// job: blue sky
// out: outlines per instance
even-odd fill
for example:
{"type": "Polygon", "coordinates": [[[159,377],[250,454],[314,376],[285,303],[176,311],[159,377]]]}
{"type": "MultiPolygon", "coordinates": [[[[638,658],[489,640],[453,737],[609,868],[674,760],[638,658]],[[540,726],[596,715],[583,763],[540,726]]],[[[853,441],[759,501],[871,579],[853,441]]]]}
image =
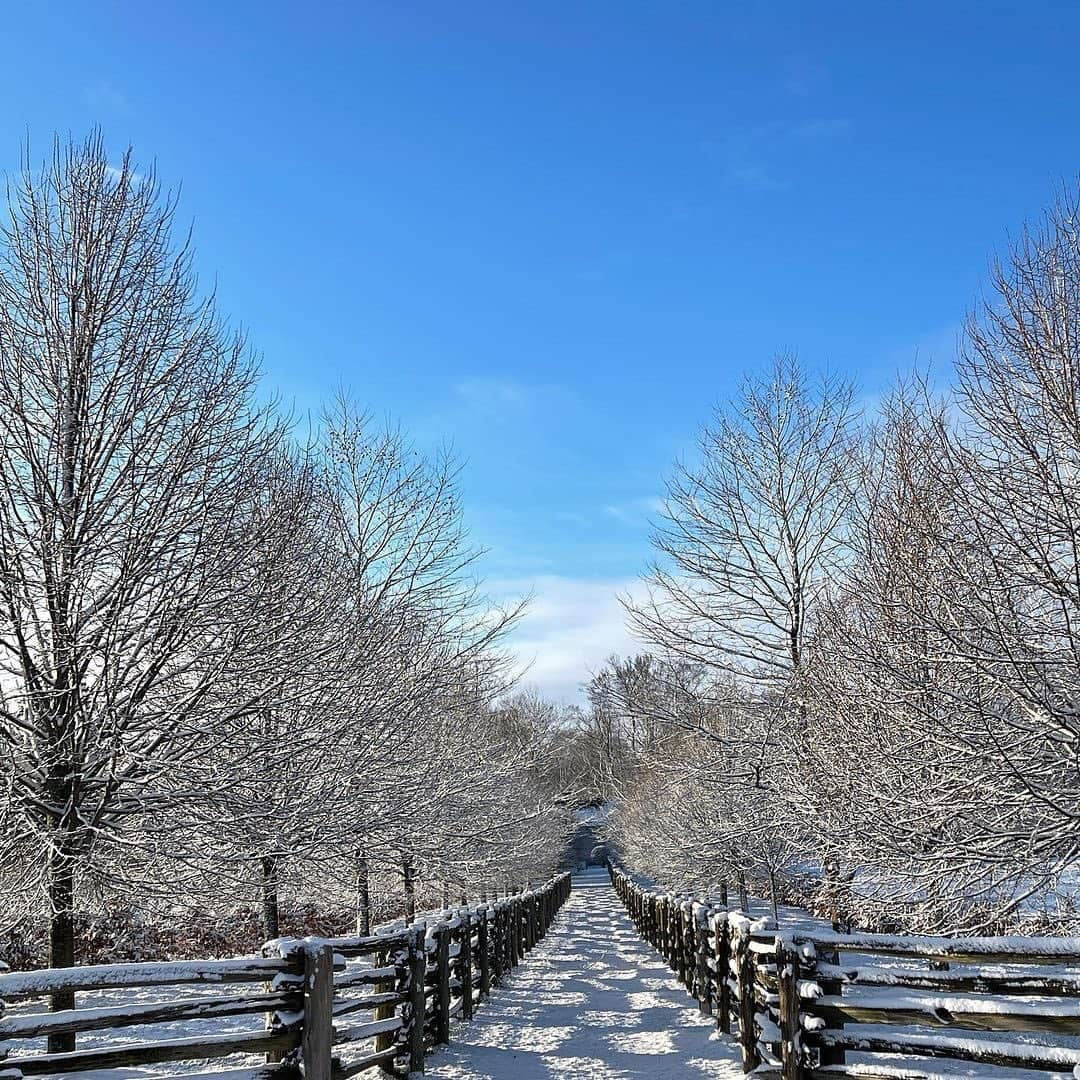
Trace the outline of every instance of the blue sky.
{"type": "Polygon", "coordinates": [[[517,640],[535,682],[564,698],[608,651],[629,648],[615,599],[648,560],[648,516],[662,490],[662,475],[715,403],[731,393],[740,375],[782,348],[858,378],[869,399],[916,354],[946,366],[961,317],[979,290],[989,253],[1079,170],[1076,74],[1080,8],[1076,3],[474,3],[129,3],[7,5],[5,65],[0,66],[0,166],[12,168],[27,130],[42,153],[53,130],[81,134],[96,121],[116,149],[133,142],[141,160],[155,159],[166,183],[183,182],[182,214],[194,219],[199,269],[264,355],[268,382],[303,410],[344,382],[376,411],[398,418],[425,445],[450,440],[467,463],[465,494],[474,537],[491,550],[484,566],[496,592],[535,591],[536,603],[517,640]]]}

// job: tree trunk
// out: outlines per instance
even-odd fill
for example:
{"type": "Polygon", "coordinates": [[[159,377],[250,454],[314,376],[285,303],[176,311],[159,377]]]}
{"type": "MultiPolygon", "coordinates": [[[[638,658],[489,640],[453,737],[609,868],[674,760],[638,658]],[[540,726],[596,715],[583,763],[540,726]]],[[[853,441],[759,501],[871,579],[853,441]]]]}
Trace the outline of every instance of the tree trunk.
{"type": "Polygon", "coordinates": [[[366,854],[362,849],[356,852],[356,933],[361,936],[368,936],[371,932],[371,915],[369,866],[366,854]]]}
{"type": "Polygon", "coordinates": [[[841,923],[839,884],[839,865],[837,860],[830,855],[826,855],[823,860],[823,869],[826,903],[833,930],[839,932],[841,923]]]}
{"type": "Polygon", "coordinates": [[[415,920],[416,910],[415,882],[411,857],[406,854],[402,858],[405,900],[405,923],[410,926],[415,920]]]}
{"type": "MultiPolygon", "coordinates": [[[[75,966],[74,889],[74,861],[62,840],[51,854],[49,874],[50,923],[49,944],[49,966],[54,969],[75,966]]],[[[59,1033],[48,1036],[48,1049],[50,1053],[70,1052],[76,1049],[76,1037],[74,1033],[59,1033]]],[[[50,1008],[53,1012],[75,1008],[75,994],[73,990],[62,990],[51,995],[50,1008]]]]}
{"type": "Polygon", "coordinates": [[[748,899],[745,873],[740,870],[737,877],[740,909],[743,914],[748,914],[748,899]]]}
{"type": "Polygon", "coordinates": [[[263,923],[263,933],[266,940],[274,939],[280,936],[278,884],[278,872],[277,859],[272,856],[266,856],[261,859],[262,882],[261,880],[263,923]]]}

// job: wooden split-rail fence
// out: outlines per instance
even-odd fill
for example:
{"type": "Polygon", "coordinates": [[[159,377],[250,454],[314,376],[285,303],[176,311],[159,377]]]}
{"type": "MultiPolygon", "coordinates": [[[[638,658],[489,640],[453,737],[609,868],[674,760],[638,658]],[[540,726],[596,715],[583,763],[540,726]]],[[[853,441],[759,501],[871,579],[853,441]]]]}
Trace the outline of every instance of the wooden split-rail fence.
{"type": "Polygon", "coordinates": [[[636,928],[664,957],[705,1014],[714,1015],[720,1031],[738,1036],[744,1071],[796,1080],[850,1076],[926,1080],[935,1058],[970,1063],[979,1074],[994,1075],[1001,1068],[1080,1076],[1080,1040],[1065,1037],[1080,1037],[1080,939],[1035,937],[975,938],[836,933],[823,928],[784,932],[713,904],[644,886],[613,866],[612,881],[636,928]]]}
{"type": "Polygon", "coordinates": [[[0,1080],[171,1062],[217,1059],[237,1054],[261,1056],[265,1063],[226,1071],[232,1080],[343,1080],[375,1067],[395,1075],[423,1071],[426,1051],[449,1041],[452,1018],[470,1019],[475,1009],[543,936],[570,892],[570,877],[564,873],[537,889],[496,902],[448,909],[397,930],[366,937],[283,939],[264,945],[263,956],[218,960],[104,965],[0,974],[0,1047],[0,1080]],[[165,1024],[197,1029],[173,1038],[149,1033],[144,1038],[66,1052],[18,1052],[18,1046],[59,1033],[89,1033],[165,1024]],[[23,1010],[17,1005],[61,991],[116,991],[119,1001],[53,1012],[23,1010]],[[251,1018],[250,1030],[205,1033],[223,1018],[251,1018]],[[174,990],[188,991],[187,996],[168,998],[174,990]]]}

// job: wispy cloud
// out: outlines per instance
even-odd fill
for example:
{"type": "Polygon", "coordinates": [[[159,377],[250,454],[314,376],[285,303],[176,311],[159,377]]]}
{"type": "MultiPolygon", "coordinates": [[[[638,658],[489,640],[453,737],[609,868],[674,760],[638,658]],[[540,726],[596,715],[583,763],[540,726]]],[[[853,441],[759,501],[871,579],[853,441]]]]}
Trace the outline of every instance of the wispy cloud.
{"type": "Polygon", "coordinates": [[[661,498],[650,496],[613,503],[604,507],[605,515],[625,525],[640,528],[648,525],[650,518],[660,513],[664,507],[664,502],[661,498]]]}
{"type": "Polygon", "coordinates": [[[527,401],[528,397],[527,389],[523,385],[513,381],[498,378],[484,377],[467,378],[457,383],[454,388],[455,395],[465,403],[482,411],[495,411],[510,406],[517,406],[527,401]]]}
{"type": "Polygon", "coordinates": [[[956,355],[963,328],[962,322],[950,322],[943,326],[924,332],[911,341],[890,351],[885,359],[885,364],[896,371],[910,371],[913,367],[924,371],[928,370],[944,373],[948,372],[956,355]]]}
{"type": "Polygon", "coordinates": [[[503,422],[513,419],[563,413],[573,408],[578,399],[570,387],[555,383],[525,383],[509,377],[483,375],[461,379],[453,387],[453,396],[459,405],[487,419],[503,422]]]}
{"type": "Polygon", "coordinates": [[[798,122],[775,122],[728,131],[718,138],[704,140],[702,146],[705,152],[717,161],[722,170],[723,179],[731,186],[758,192],[779,192],[791,189],[794,185],[789,174],[801,166],[800,157],[810,155],[815,144],[845,137],[853,130],[852,122],[846,117],[815,116],[798,122]]]}
{"type": "Polygon", "coordinates": [[[84,101],[92,108],[118,112],[126,112],[131,110],[131,103],[127,96],[111,82],[104,80],[96,83],[86,88],[83,93],[84,101]]]}
{"type": "Polygon", "coordinates": [[[536,687],[547,696],[566,702],[583,701],[581,687],[611,654],[627,655],[641,650],[626,628],[625,612],[619,600],[620,595],[642,596],[645,589],[637,580],[582,578],[548,575],[534,578],[510,579],[490,584],[495,596],[513,596],[531,593],[533,598],[528,611],[509,643],[509,648],[523,673],[523,683],[536,687]]]}
{"type": "MultiPolygon", "coordinates": [[[[120,179],[123,174],[121,169],[115,166],[109,165],[105,165],[105,172],[111,179],[116,180],[120,179]]],[[[137,184],[145,179],[144,174],[136,171],[130,171],[129,175],[132,183],[137,184]]]]}

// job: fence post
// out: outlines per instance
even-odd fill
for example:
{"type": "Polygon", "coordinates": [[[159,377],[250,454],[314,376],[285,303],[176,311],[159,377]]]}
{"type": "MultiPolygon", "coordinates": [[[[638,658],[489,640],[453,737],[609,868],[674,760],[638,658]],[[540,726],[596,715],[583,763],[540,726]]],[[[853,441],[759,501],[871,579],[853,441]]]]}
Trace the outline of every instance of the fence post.
{"type": "Polygon", "coordinates": [[[709,928],[710,918],[708,905],[702,904],[694,906],[695,936],[696,941],[697,993],[700,1012],[704,1015],[711,1015],[713,1011],[714,995],[714,973],[710,971],[710,941],[709,928]]]}
{"type": "MultiPolygon", "coordinates": [[[[822,1046],[819,1052],[819,1065],[824,1066],[845,1065],[846,1051],[841,1047],[822,1046]]],[[[831,995],[840,996],[842,992],[842,980],[834,978],[819,977],[813,976],[820,986],[824,995],[831,995]]],[[[815,950],[815,967],[823,962],[836,967],[840,962],[840,954],[838,950],[819,949],[815,950]]],[[[845,1026],[842,1021],[834,1021],[828,1026],[841,1029],[845,1026]]]]}
{"type": "MultiPolygon", "coordinates": [[[[376,1037],[374,1046],[375,1052],[382,1052],[394,1045],[395,1037],[394,1033],[382,1033],[376,1037]]],[[[372,1016],[374,1020],[388,1019],[394,1015],[396,1007],[392,1004],[388,1003],[377,1006],[373,1011],[372,1016]]],[[[397,966],[393,953],[388,950],[380,950],[375,956],[376,966],[385,967],[392,963],[397,966]]],[[[384,980],[373,985],[373,990],[379,993],[386,993],[395,990],[395,980],[384,980]]]]}
{"type": "Polygon", "coordinates": [[[408,956],[409,974],[409,1001],[410,1011],[408,1035],[409,1072],[424,1072],[426,1005],[426,980],[427,956],[424,935],[415,933],[410,935],[408,956]]]}
{"type": "Polygon", "coordinates": [[[330,945],[312,945],[305,951],[304,1008],[302,1039],[302,1054],[305,1080],[331,1080],[332,1070],[333,1016],[333,951],[330,945]]]}
{"type": "Polygon", "coordinates": [[[658,900],[658,939],[655,945],[663,958],[667,961],[667,898],[662,896],[658,900]]]}
{"type": "Polygon", "coordinates": [[[448,926],[444,923],[435,928],[434,934],[436,945],[436,1009],[435,1042],[444,1044],[449,1042],[450,1016],[451,978],[449,949],[450,943],[450,931],[448,926]]]}
{"type": "Polygon", "coordinates": [[[479,986],[481,997],[485,998],[489,996],[491,988],[491,958],[489,948],[489,910],[485,908],[481,911],[477,931],[477,949],[479,956],[479,986]]]}
{"type": "Polygon", "coordinates": [[[781,1044],[782,1080],[801,1080],[801,1036],[800,1005],[798,989],[799,973],[799,955],[783,938],[778,938],[776,948],[776,968],[778,984],[779,1024],[781,1044]]]}
{"type": "Polygon", "coordinates": [[[731,994],[730,990],[731,968],[730,926],[726,911],[716,921],[716,947],[715,951],[717,972],[719,1001],[717,1018],[719,1030],[724,1034],[731,1034],[731,994]]]}
{"type": "Polygon", "coordinates": [[[755,985],[756,967],[750,947],[750,938],[748,933],[742,932],[736,942],[737,980],[739,1003],[739,1035],[744,1073],[749,1073],[760,1064],[755,1026],[755,985]]]}
{"type": "Polygon", "coordinates": [[[494,970],[494,978],[496,983],[501,982],[504,969],[504,941],[502,912],[497,903],[494,909],[493,927],[494,935],[492,951],[494,970]]]}
{"type": "Polygon", "coordinates": [[[683,934],[683,916],[681,901],[673,900],[671,907],[671,957],[670,962],[679,982],[685,982],[682,960],[683,946],[682,940],[683,934]]]}
{"type": "Polygon", "coordinates": [[[509,928],[510,950],[509,960],[511,968],[517,966],[520,961],[520,947],[521,943],[520,930],[520,902],[516,897],[510,901],[509,910],[509,928]]]}
{"type": "Polygon", "coordinates": [[[472,943],[472,920],[471,913],[466,912],[462,917],[459,959],[459,977],[461,985],[462,1005],[462,1018],[469,1021],[473,1015],[472,943]]]}
{"type": "Polygon", "coordinates": [[[679,908],[680,912],[681,946],[679,960],[680,978],[692,996],[696,996],[696,989],[694,985],[695,949],[695,933],[696,929],[692,915],[692,902],[682,901],[679,908]]]}

